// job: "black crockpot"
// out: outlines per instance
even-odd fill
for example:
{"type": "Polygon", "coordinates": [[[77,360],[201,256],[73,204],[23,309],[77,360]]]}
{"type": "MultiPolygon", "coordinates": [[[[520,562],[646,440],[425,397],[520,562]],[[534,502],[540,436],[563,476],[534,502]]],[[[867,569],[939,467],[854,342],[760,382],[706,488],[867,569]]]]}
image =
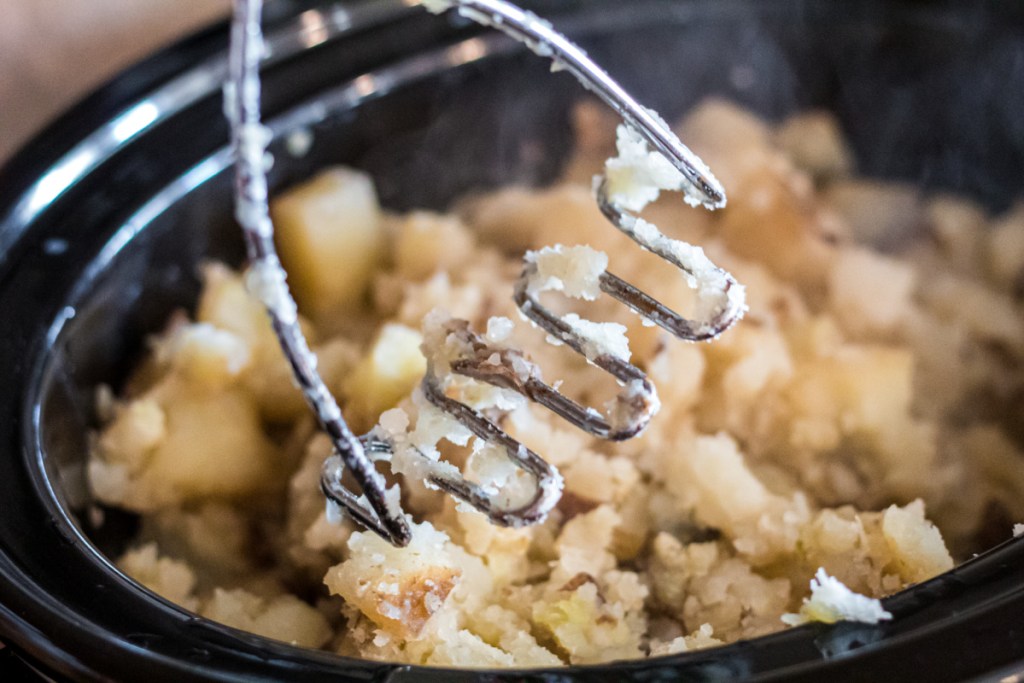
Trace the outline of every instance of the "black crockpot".
{"type": "MultiPolygon", "coordinates": [[[[107,560],[124,549],[137,520],[110,510],[102,527],[92,527],[83,468],[97,383],[122,381],[144,341],[176,307],[192,305],[199,290],[196,264],[209,257],[240,263],[242,243],[230,218],[230,161],[220,101],[227,33],[223,24],[172,47],[119,76],[37,137],[0,174],[0,363],[6,377],[0,402],[0,638],[28,663],[51,676],[81,680],[513,681],[896,680],[944,681],[1024,676],[1024,538],[1006,541],[948,573],[885,600],[892,623],[809,625],[730,646],[644,661],[540,671],[480,672],[431,669],[354,660],[290,647],[204,620],[155,596],[121,573],[107,560]]],[[[1017,3],[945,7],[923,3],[693,0],[551,0],[525,3],[568,32],[642,100],[671,118],[711,93],[730,97],[772,119],[814,105],[836,110],[854,146],[861,172],[971,195],[997,211],[1021,196],[1024,173],[1024,26],[1017,3]]],[[[571,150],[569,114],[582,89],[513,42],[453,16],[435,17],[397,0],[363,2],[275,2],[268,9],[269,54],[265,75],[265,113],[278,136],[272,186],[279,189],[328,164],[347,163],[372,173],[388,209],[440,208],[467,191],[515,182],[540,185],[556,177],[571,150]],[[281,138],[301,128],[313,131],[316,143],[306,156],[285,153],[281,138]]]]}

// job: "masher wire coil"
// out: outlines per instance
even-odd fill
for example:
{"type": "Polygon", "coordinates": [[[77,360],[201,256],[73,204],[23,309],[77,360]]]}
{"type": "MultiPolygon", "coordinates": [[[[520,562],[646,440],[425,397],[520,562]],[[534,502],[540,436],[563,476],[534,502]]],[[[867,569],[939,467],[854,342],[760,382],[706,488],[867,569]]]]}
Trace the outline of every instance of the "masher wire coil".
{"type": "MultiPolygon", "coordinates": [[[[225,87],[225,112],[229,121],[236,164],[236,216],[245,237],[249,266],[246,278],[249,291],[263,302],[296,380],[323,431],[330,437],[334,452],[324,463],[320,483],[324,495],[359,523],[400,547],[411,541],[411,526],[401,507],[398,486],[389,487],[373,462],[390,459],[396,448],[406,448],[378,430],[359,438],[351,432],[337,403],[317,371],[315,359],[298,324],[297,308],[288,290],[274,243],[268,204],[266,173],[269,132],[260,123],[259,65],[263,47],[260,19],[262,0],[235,0],[230,52],[229,80],[225,87]],[[354,494],[341,480],[346,469],[352,474],[362,494],[354,494]]],[[[614,377],[622,386],[607,415],[579,404],[542,380],[540,370],[515,349],[495,347],[459,320],[447,320],[443,331],[460,349],[443,370],[514,392],[546,407],[582,430],[603,439],[624,440],[641,432],[659,407],[656,389],[644,372],[542,305],[532,283],[537,267],[529,258],[515,286],[514,299],[523,315],[554,338],[614,377]]],[[[454,7],[465,16],[509,34],[570,73],[623,117],[624,121],[680,173],[678,189],[689,203],[712,209],[725,205],[725,192],[703,163],[679,140],[658,116],[638,104],[579,48],[551,28],[549,23],[503,0],[424,0],[423,4],[435,13],[454,7]]],[[[595,184],[596,202],[609,221],[641,247],[676,265],[717,302],[702,319],[688,320],[606,270],[599,275],[599,289],[682,340],[697,341],[715,339],[744,314],[742,289],[728,273],[713,266],[699,249],[668,238],[621,206],[609,192],[607,178],[599,176],[595,184]]],[[[534,479],[534,492],[528,501],[514,506],[498,502],[496,494],[465,478],[461,473],[414,450],[428,483],[475,507],[498,526],[521,526],[542,522],[561,497],[562,480],[558,470],[478,410],[445,394],[446,377],[430,359],[420,390],[428,402],[463,425],[481,441],[502,448],[510,461],[534,479]]]]}

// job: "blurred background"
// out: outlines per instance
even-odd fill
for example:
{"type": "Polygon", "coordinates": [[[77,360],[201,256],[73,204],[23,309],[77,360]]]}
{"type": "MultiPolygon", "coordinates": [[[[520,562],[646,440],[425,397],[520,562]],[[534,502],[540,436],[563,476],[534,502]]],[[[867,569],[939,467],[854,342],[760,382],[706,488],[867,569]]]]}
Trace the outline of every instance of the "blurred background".
{"type": "Polygon", "coordinates": [[[228,13],[231,0],[0,0],[0,160],[0,164],[55,116],[120,70],[154,50],[228,13]]]}

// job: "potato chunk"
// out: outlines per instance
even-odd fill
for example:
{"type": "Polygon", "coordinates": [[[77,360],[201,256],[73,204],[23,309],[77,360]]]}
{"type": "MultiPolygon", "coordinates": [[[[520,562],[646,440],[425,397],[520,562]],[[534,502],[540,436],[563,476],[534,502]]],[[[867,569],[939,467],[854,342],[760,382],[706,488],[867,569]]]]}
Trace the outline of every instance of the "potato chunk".
{"type": "Polygon", "coordinates": [[[183,499],[210,498],[234,498],[266,489],[272,481],[275,467],[275,450],[263,432],[255,406],[248,396],[238,390],[229,390],[222,393],[204,396],[183,392],[169,396],[163,407],[166,414],[167,426],[166,437],[154,451],[144,475],[156,487],[173,491],[183,499]]]}
{"type": "Polygon", "coordinates": [[[356,310],[365,299],[373,271],[379,264],[383,254],[384,242],[379,205],[373,183],[366,174],[340,167],[327,170],[305,183],[294,188],[276,200],[271,209],[276,228],[277,245],[296,299],[302,310],[314,316],[356,310]]]}
{"type": "Polygon", "coordinates": [[[532,621],[540,630],[548,633],[561,650],[570,654],[569,660],[576,665],[610,660],[634,658],[638,656],[639,646],[637,635],[632,632],[626,619],[614,616],[605,609],[597,585],[587,581],[567,594],[563,592],[552,597],[551,601],[539,602],[533,606],[532,621]]]}
{"type": "MultiPolygon", "coordinates": [[[[250,358],[240,379],[259,408],[262,417],[272,422],[281,423],[303,414],[305,402],[292,377],[292,371],[282,351],[263,305],[246,291],[241,277],[220,265],[209,265],[204,270],[205,287],[197,311],[198,324],[209,324],[218,330],[230,332],[247,345],[250,358]]],[[[316,330],[300,315],[299,323],[310,344],[317,344],[316,330]]],[[[334,369],[334,358],[321,358],[321,371],[334,369]]],[[[315,348],[318,356],[322,356],[320,348],[315,348]]]]}
{"type": "Polygon", "coordinates": [[[197,580],[195,574],[187,564],[170,558],[161,556],[156,543],[149,543],[140,547],[128,551],[118,559],[117,565],[137,581],[152,591],[172,602],[191,610],[195,610],[196,604],[194,593],[197,580]]]}
{"type": "Polygon", "coordinates": [[[331,592],[341,596],[387,633],[402,638],[412,638],[419,634],[433,614],[440,610],[463,574],[447,551],[450,542],[445,534],[436,530],[427,522],[414,527],[413,540],[407,548],[396,548],[371,532],[357,532],[352,535],[348,544],[350,556],[345,562],[332,568],[324,580],[331,592]]]}
{"type": "Polygon", "coordinates": [[[789,156],[796,165],[812,175],[815,179],[826,180],[849,175],[853,165],[853,156],[845,141],[838,121],[835,115],[826,110],[812,110],[789,118],[776,132],[775,141],[789,156]]]}
{"type": "Polygon", "coordinates": [[[953,561],[937,528],[924,517],[924,502],[917,500],[903,508],[893,505],[884,512],[882,524],[882,528],[885,539],[896,560],[902,578],[909,582],[917,582],[926,580],[953,567],[953,561]]]}
{"type": "Polygon", "coordinates": [[[803,364],[785,393],[799,414],[809,417],[820,417],[834,422],[845,432],[893,432],[904,426],[912,392],[913,357],[908,351],[880,346],[844,347],[832,356],[803,364]]]}
{"type": "Polygon", "coordinates": [[[267,600],[241,589],[227,590],[218,588],[214,590],[213,596],[201,609],[203,616],[242,630],[249,631],[265,637],[285,642],[302,647],[313,648],[322,646],[331,637],[331,629],[325,617],[313,607],[290,595],[281,595],[267,600]]]}
{"type": "Polygon", "coordinates": [[[748,169],[733,187],[728,207],[722,212],[719,225],[722,237],[730,250],[741,257],[760,261],[777,277],[799,284],[808,293],[820,290],[834,258],[830,225],[806,192],[791,174],[784,173],[767,163],[760,168],[748,169]]]}
{"type": "Polygon", "coordinates": [[[411,214],[399,223],[395,245],[395,266],[398,273],[413,281],[423,280],[440,270],[447,270],[470,259],[474,246],[472,235],[466,227],[456,218],[419,211],[411,214]]]}
{"type": "Polygon", "coordinates": [[[907,318],[912,308],[911,298],[916,281],[916,273],[912,267],[896,259],[883,256],[867,249],[852,247],[839,250],[835,266],[829,276],[830,300],[845,328],[855,334],[886,333],[896,329],[902,320],[907,318]]]}
{"type": "Polygon", "coordinates": [[[831,185],[825,193],[825,202],[846,221],[856,242],[876,246],[895,245],[912,234],[921,217],[921,204],[917,188],[909,184],[883,183],[876,180],[841,180],[831,185]]]}
{"type": "Polygon", "coordinates": [[[345,384],[345,393],[348,398],[345,414],[357,428],[368,428],[374,424],[379,414],[393,407],[410,392],[426,371],[426,361],[419,349],[423,336],[417,331],[400,324],[392,323],[384,326],[366,354],[359,362],[345,384]]]}
{"type": "Polygon", "coordinates": [[[1011,288],[1018,286],[1024,270],[1024,205],[1016,205],[1014,209],[994,222],[987,236],[986,252],[991,275],[996,282],[1011,288]]]}

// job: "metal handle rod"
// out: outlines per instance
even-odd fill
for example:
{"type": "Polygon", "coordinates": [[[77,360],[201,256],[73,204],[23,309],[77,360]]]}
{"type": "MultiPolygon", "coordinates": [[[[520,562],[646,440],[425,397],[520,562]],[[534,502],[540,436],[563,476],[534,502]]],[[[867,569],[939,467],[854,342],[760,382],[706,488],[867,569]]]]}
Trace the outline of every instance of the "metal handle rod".
{"type": "Polygon", "coordinates": [[[613,79],[580,48],[552,28],[548,22],[503,0],[455,0],[460,13],[480,23],[491,26],[524,43],[540,56],[552,59],[556,67],[563,67],[613,109],[681,172],[690,186],[684,190],[689,199],[695,200],[712,210],[726,206],[726,197],[723,187],[706,166],[667,126],[662,119],[638,103],[613,79]]]}
{"type": "Polygon", "coordinates": [[[231,127],[231,142],[236,162],[235,188],[236,216],[244,235],[249,263],[247,281],[250,291],[261,299],[296,380],[323,431],[327,432],[338,455],[357,481],[365,498],[356,496],[341,484],[341,468],[335,467],[322,481],[323,492],[360,522],[396,545],[403,546],[411,542],[411,531],[404,515],[389,508],[386,483],[366,454],[361,442],[350,430],[337,403],[318,372],[316,357],[311,351],[298,323],[297,307],[286,285],[284,272],[273,242],[273,225],[270,217],[265,169],[269,131],[260,124],[260,87],[259,67],[263,49],[261,26],[262,0],[235,0],[229,56],[229,80],[225,87],[225,112],[231,127]]]}

